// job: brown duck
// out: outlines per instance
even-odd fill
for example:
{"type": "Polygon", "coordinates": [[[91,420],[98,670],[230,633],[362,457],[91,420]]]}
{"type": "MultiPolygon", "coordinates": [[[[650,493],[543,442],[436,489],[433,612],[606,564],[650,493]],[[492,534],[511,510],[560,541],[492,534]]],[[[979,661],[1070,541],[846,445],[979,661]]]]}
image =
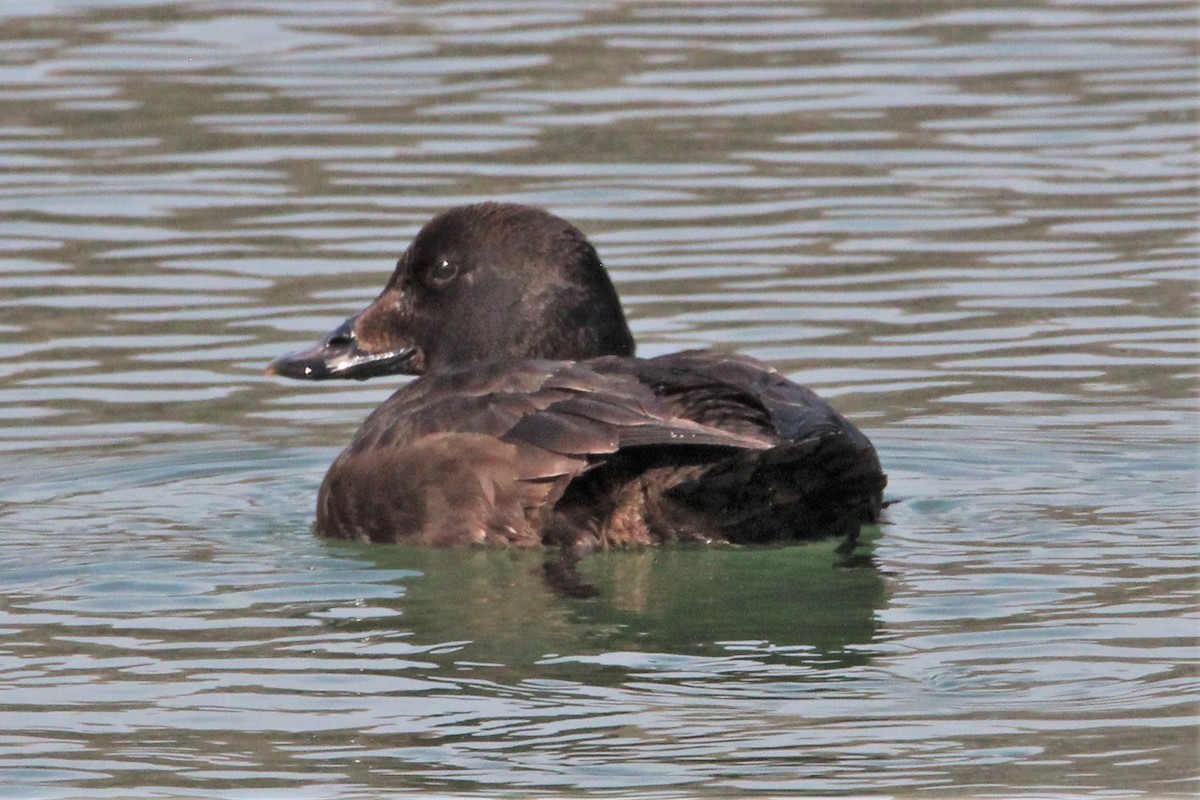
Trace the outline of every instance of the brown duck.
{"type": "Polygon", "coordinates": [[[399,260],[381,295],[312,348],[280,357],[267,368],[273,374],[309,380],[362,379],[395,374],[418,374],[373,412],[331,466],[318,493],[316,531],[335,538],[437,545],[552,545],[585,548],[690,540],[748,543],[842,536],[853,541],[862,525],[878,521],[885,478],[870,440],[817,395],[750,357],[697,350],[644,359],[633,357],[634,344],[616,293],[594,248],[577,228],[545,211],[515,204],[486,203],[454,208],[426,224],[399,260]]]}

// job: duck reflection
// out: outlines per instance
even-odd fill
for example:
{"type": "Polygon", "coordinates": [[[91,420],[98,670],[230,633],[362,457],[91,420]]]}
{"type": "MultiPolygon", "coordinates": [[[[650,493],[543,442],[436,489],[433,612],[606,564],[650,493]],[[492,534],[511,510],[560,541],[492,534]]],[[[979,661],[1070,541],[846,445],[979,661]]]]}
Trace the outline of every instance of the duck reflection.
{"type": "Polygon", "coordinates": [[[860,663],[865,659],[854,647],[874,640],[877,611],[885,600],[885,584],[870,555],[873,529],[865,529],[856,553],[840,551],[834,542],[779,547],[693,546],[600,551],[577,560],[563,554],[521,549],[444,549],[330,544],[332,548],[390,570],[401,569],[420,573],[403,579],[404,596],[387,602],[402,615],[400,621],[371,620],[355,624],[397,626],[411,632],[414,642],[433,646],[429,653],[449,665],[489,664],[522,670],[548,658],[626,651],[718,656],[751,642],[760,653],[771,649],[807,650],[829,665],[860,663]]]}

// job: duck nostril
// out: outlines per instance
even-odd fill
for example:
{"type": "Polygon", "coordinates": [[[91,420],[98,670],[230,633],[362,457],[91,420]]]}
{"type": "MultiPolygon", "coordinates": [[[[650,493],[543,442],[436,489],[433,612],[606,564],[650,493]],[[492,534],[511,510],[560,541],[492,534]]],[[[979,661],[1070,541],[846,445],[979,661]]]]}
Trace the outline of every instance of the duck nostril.
{"type": "Polygon", "coordinates": [[[353,348],[357,342],[357,337],[354,330],[357,317],[352,317],[345,320],[344,322],[329,333],[323,342],[323,346],[329,348],[353,348]]]}

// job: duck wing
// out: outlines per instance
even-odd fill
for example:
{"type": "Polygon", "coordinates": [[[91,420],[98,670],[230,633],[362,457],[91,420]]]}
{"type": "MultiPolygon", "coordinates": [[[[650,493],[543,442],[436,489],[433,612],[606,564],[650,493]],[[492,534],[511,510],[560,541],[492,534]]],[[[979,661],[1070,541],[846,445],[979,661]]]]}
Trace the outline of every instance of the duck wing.
{"type": "Polygon", "coordinates": [[[411,540],[453,544],[450,525],[409,509],[450,508],[454,529],[477,532],[462,543],[502,538],[522,545],[538,542],[537,528],[574,478],[607,462],[622,450],[642,448],[724,448],[732,451],[769,448],[770,438],[751,432],[723,431],[677,415],[634,375],[597,372],[585,362],[511,360],[471,364],[428,374],[399,389],[367,418],[327,475],[318,500],[318,530],[326,535],[382,541],[411,540]]]}
{"type": "Polygon", "coordinates": [[[770,445],[770,439],[760,432],[723,430],[677,414],[635,375],[595,371],[588,362],[523,360],[485,362],[428,374],[400,389],[365,420],[348,449],[357,453],[381,447],[397,448],[438,433],[475,433],[565,456],[590,457],[613,453],[622,448],[649,446],[710,446],[758,450],[770,445]]]}

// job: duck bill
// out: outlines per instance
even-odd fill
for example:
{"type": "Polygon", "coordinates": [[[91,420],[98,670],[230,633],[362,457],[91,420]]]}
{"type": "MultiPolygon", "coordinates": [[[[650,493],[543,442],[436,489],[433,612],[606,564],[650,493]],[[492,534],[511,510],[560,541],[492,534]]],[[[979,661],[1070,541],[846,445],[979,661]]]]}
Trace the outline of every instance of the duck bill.
{"type": "Polygon", "coordinates": [[[284,355],[270,362],[266,369],[267,374],[303,380],[353,379],[360,380],[386,375],[420,373],[422,359],[420,350],[414,346],[384,351],[372,351],[362,347],[354,331],[357,316],[348,319],[314,346],[284,355]]]}

